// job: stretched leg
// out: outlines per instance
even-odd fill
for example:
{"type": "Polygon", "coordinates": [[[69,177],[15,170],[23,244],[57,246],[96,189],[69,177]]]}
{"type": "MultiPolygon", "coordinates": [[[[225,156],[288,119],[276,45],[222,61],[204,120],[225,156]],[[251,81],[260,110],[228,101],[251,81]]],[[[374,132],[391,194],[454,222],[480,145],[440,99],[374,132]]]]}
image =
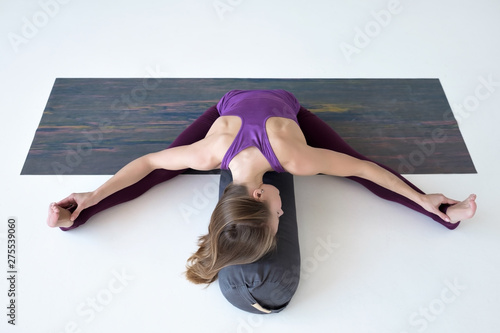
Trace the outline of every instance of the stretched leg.
{"type": "MultiPolygon", "coordinates": [[[[104,210],[119,204],[129,201],[138,197],[157,184],[167,181],[184,172],[185,170],[172,171],[161,169],[156,169],[138,182],[115,193],[102,200],[97,204],[82,211],[70,227],[61,227],[60,229],[64,231],[73,229],[83,224],[94,215],[104,210]]],[[[213,105],[198,118],[176,138],[169,148],[179,146],[191,144],[204,138],[212,125],[219,116],[218,110],[213,105]]]]}
{"type": "MultiPolygon", "coordinates": [[[[314,114],[302,107],[297,116],[297,118],[300,126],[306,138],[308,145],[319,148],[332,150],[346,154],[355,157],[359,159],[373,162],[392,173],[402,180],[417,192],[424,194],[425,193],[395,171],[385,166],[371,160],[357,152],[351,147],[327,124],[314,114]]],[[[418,204],[407,198],[365,179],[357,177],[348,177],[364,186],[379,197],[401,204],[425,215],[440,223],[449,229],[455,229],[460,223],[450,223],[445,221],[435,214],[428,212],[418,204]]],[[[440,210],[445,213],[449,205],[441,205],[440,210]]]]}

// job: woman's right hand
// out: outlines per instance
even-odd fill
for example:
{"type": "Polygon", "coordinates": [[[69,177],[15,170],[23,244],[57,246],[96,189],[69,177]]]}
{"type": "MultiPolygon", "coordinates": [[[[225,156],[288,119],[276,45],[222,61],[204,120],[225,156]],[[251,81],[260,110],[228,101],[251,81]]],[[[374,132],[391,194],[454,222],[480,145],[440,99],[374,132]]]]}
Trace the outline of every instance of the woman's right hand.
{"type": "Polygon", "coordinates": [[[439,210],[439,207],[443,204],[453,205],[459,203],[458,201],[448,198],[442,194],[427,194],[421,196],[421,201],[420,205],[429,212],[437,215],[446,222],[450,222],[450,218],[444,213],[439,210]]]}
{"type": "Polygon", "coordinates": [[[73,193],[61,201],[57,202],[57,205],[63,208],[70,210],[76,207],[76,208],[71,215],[70,220],[73,221],[78,217],[81,211],[96,204],[94,197],[94,192],[86,192],[84,193],[73,193]]]}

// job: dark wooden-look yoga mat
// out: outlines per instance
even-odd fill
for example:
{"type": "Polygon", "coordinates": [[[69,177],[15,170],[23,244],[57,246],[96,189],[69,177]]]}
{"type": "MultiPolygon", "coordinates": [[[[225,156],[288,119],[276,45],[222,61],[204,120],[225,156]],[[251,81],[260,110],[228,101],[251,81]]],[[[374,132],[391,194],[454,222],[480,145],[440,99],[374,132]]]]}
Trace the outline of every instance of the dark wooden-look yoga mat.
{"type": "Polygon", "coordinates": [[[284,89],[293,93],[302,105],[318,115],[340,134],[348,143],[361,153],[404,174],[461,173],[475,173],[476,171],[446,97],[438,79],[158,79],[154,78],[104,79],[61,78],[56,80],[51,93],[22,171],[26,175],[106,175],[113,174],[130,161],[144,154],[164,149],[172,142],[174,138],[205,110],[216,103],[228,91],[234,89],[284,89]]]}

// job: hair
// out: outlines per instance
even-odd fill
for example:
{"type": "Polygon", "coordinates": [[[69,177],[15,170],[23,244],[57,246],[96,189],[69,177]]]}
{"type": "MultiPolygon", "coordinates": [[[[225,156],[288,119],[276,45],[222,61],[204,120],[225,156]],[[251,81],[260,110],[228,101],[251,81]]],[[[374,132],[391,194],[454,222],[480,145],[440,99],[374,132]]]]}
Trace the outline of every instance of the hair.
{"type": "Polygon", "coordinates": [[[186,267],[186,276],[189,281],[196,284],[210,284],[217,279],[219,271],[226,266],[251,263],[257,261],[276,247],[276,237],[269,224],[271,216],[269,208],[266,203],[256,200],[248,194],[247,187],[240,185],[231,184],[226,187],[212,214],[207,234],[200,237],[198,242],[199,248],[188,260],[186,267]]]}

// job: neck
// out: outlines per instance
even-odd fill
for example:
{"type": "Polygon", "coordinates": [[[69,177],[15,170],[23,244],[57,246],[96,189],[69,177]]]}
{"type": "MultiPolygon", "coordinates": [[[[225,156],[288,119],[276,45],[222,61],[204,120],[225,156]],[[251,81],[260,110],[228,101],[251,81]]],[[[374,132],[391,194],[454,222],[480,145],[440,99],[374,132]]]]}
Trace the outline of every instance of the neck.
{"type": "Polygon", "coordinates": [[[252,168],[251,162],[247,164],[243,165],[232,166],[231,171],[233,178],[233,183],[239,185],[243,185],[247,187],[250,193],[259,188],[263,183],[263,175],[268,170],[257,170],[254,165],[252,168]]]}

